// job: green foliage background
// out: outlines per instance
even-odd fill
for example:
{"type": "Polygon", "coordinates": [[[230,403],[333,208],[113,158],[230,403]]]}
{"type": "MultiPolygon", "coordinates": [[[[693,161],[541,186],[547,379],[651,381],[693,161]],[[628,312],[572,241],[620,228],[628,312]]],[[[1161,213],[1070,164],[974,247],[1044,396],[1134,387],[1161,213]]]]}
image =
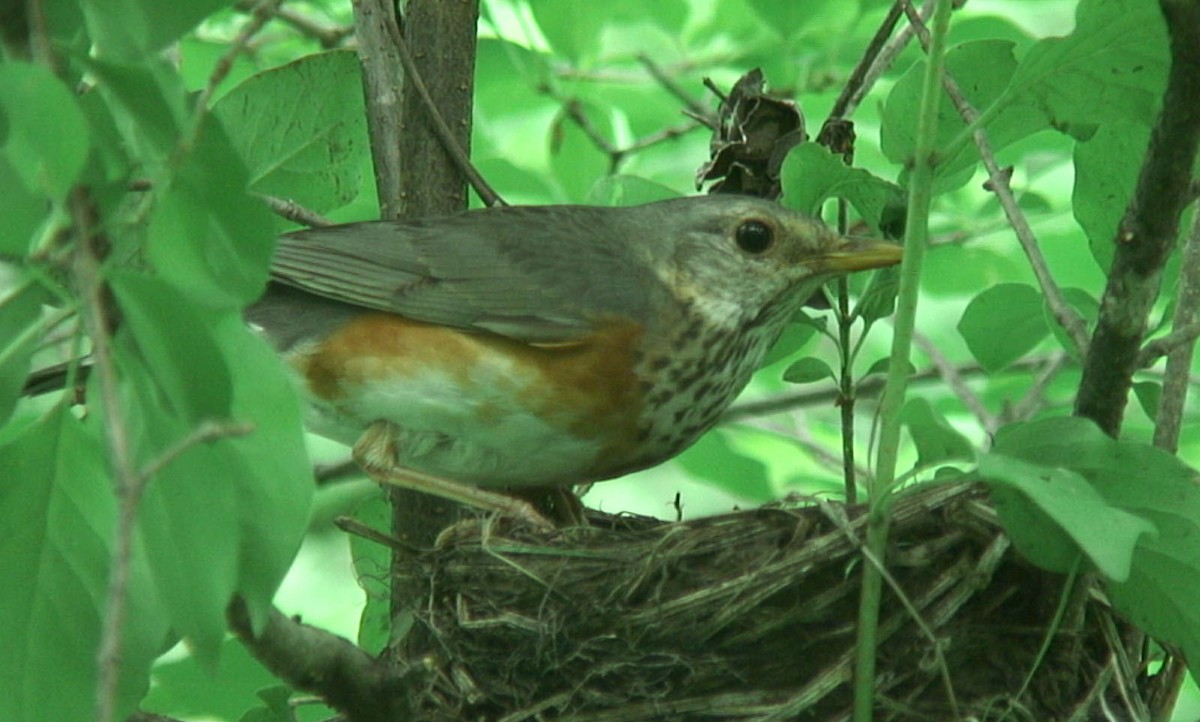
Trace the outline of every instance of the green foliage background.
{"type": "MultiPolygon", "coordinates": [[[[209,80],[248,17],[214,0],[82,2],[46,1],[48,48],[0,63],[0,256],[11,261],[0,267],[0,564],[7,582],[0,594],[0,718],[31,721],[91,718],[120,498],[113,494],[112,414],[131,430],[133,468],[151,471],[134,528],[117,718],[144,704],[172,716],[287,720],[286,693],[225,634],[224,606],[238,592],[260,619],[306,534],[305,550],[278,603],[376,647],[384,631],[371,613],[357,630],[358,598],[320,575],[347,559],[329,519],[345,510],[378,515],[376,491],[366,482],[321,489],[314,499],[297,406],[278,361],[241,323],[239,310],[261,292],[274,234],[288,227],[244,190],[286,198],[338,220],[377,218],[357,60],[352,50],[328,50],[294,23],[273,19],[215,86],[209,80]],[[83,308],[67,230],[78,225],[82,188],[113,251],[101,273],[123,315],[112,350],[119,378],[114,409],[94,402],[82,418],[59,398],[20,399],[27,370],[88,346],[73,311],[83,308]],[[165,453],[212,420],[254,424],[254,434],[195,446],[157,468],[165,453]],[[188,643],[152,667],[180,638],[188,643]]],[[[1151,631],[1198,652],[1196,523],[1200,521],[1191,468],[1147,447],[1162,370],[1141,372],[1120,445],[1067,420],[1080,372],[983,174],[968,129],[947,101],[941,112],[935,206],[917,329],[932,347],[913,358],[918,374],[942,363],[957,369],[978,407],[945,382],[916,382],[903,415],[910,432],[902,460],[918,480],[969,468],[1010,420],[1043,425],[1005,429],[982,461],[1021,548],[1047,567],[1067,570],[1082,557],[1112,580],[1114,600],[1151,631]],[[1031,493],[1029,479],[1052,472],[1066,497],[1031,493]]],[[[684,103],[649,72],[660,68],[693,102],[712,108],[701,77],[725,89],[748,69],[761,66],[773,90],[800,102],[814,135],[890,4],[879,0],[676,0],[593,2],[490,0],[483,2],[472,156],[484,176],[511,202],[625,204],[691,192],[711,136],[679,113],[684,103]],[[679,132],[615,159],[566,112],[572,102],[611,147],[628,148],[669,128],[679,132]]],[[[1094,321],[1117,222],[1127,203],[1161,94],[1167,59],[1162,21],[1150,0],[970,2],[953,20],[947,66],[976,106],[1057,282],[1085,319],[1094,321]]],[[[667,516],[677,489],[689,516],[801,494],[840,494],[839,419],[823,392],[840,363],[832,323],[820,314],[796,324],[748,394],[750,400],[788,392],[799,398],[789,415],[748,419],[720,428],[668,466],[598,487],[588,503],[667,516]]],[[[854,114],[858,139],[852,171],[815,145],[797,147],[784,167],[787,203],[833,216],[829,197],[844,197],[876,232],[888,183],[905,184],[916,131],[922,55],[914,44],[902,52],[854,114]]],[[[853,353],[855,378],[869,380],[882,369],[890,327],[866,310],[871,329],[853,353]]],[[[323,28],[351,25],[349,3],[330,0],[285,5],[323,28]]],[[[860,466],[870,460],[873,402],[863,401],[856,421],[860,466]]],[[[1200,459],[1200,434],[1184,432],[1178,458],[1194,467],[1200,459]]],[[[1165,283],[1158,330],[1164,333],[1174,289],[1173,272],[1165,283]]],[[[343,453],[310,439],[317,457],[343,453]]],[[[88,399],[105,398],[93,376],[88,399]]]]}

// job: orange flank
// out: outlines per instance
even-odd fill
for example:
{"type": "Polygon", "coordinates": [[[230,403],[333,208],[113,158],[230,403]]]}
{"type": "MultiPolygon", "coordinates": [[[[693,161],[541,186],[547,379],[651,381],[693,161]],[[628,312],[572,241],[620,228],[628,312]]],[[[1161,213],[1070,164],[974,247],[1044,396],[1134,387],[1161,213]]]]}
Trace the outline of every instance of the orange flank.
{"type": "MultiPolygon", "coordinates": [[[[642,399],[634,368],[641,329],[634,322],[610,322],[579,338],[559,343],[528,344],[496,334],[472,333],[384,313],[372,313],[353,319],[330,336],[292,357],[310,392],[350,416],[362,416],[371,395],[386,393],[416,397],[456,394],[459,399],[454,425],[466,428],[518,423],[535,417],[561,435],[595,442],[594,466],[599,474],[628,460],[628,452],[637,445],[642,399]]],[[[420,409],[397,410],[412,417],[421,413],[420,409]]]]}

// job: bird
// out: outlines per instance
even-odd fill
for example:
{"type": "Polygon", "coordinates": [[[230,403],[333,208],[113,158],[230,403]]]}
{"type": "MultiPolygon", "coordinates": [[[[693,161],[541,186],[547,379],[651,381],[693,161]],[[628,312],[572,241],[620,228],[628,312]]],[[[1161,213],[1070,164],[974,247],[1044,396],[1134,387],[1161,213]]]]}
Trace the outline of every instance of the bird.
{"type": "Polygon", "coordinates": [[[270,283],[264,296],[246,311],[246,318],[285,358],[308,409],[309,430],[352,446],[354,459],[373,479],[544,522],[539,513],[504,490],[568,486],[610,479],[658,464],[684,451],[715,423],[748,382],[795,312],[825,281],[848,272],[889,266],[901,261],[901,247],[888,241],[843,238],[816,219],[761,198],[728,194],[677,198],[628,207],[568,205],[500,206],[435,218],[351,223],[289,232],[280,238],[270,266],[270,283]]]}

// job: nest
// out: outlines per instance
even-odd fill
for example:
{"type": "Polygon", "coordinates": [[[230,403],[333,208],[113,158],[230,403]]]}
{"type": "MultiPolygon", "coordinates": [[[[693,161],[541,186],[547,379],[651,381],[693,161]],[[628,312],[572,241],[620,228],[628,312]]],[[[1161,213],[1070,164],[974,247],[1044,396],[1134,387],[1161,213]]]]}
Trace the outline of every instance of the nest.
{"type": "MultiPolygon", "coordinates": [[[[433,670],[419,704],[421,720],[551,720],[633,722],[645,720],[847,720],[851,698],[865,517],[861,510],[823,504],[801,508],[771,507],[682,523],[593,514],[590,526],[543,535],[486,528],[428,554],[421,562],[434,590],[422,620],[434,634],[433,670]]],[[[878,643],[876,720],[980,719],[1037,720],[1067,719],[1082,709],[1102,675],[1102,664],[1088,661],[1109,659],[1102,631],[1111,621],[1099,601],[1089,601],[1076,624],[1064,624],[1038,665],[1047,629],[1064,590],[1064,579],[1027,566],[1011,549],[981,491],[968,485],[935,486],[896,503],[878,643]]]]}

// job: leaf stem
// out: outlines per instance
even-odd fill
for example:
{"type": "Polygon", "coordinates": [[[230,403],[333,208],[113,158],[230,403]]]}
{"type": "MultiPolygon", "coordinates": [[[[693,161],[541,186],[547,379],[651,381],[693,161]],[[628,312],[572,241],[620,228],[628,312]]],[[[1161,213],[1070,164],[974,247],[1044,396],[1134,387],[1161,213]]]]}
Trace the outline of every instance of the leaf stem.
{"type": "MultiPolygon", "coordinates": [[[[928,221],[932,195],[938,110],[946,39],[951,9],[951,0],[938,0],[933,20],[933,27],[924,79],[909,192],[903,261],[901,265],[893,341],[885,390],[881,405],[881,426],[875,476],[872,482],[866,548],[881,565],[885,561],[891,494],[886,492],[895,478],[900,434],[900,411],[905,395],[923,260],[928,238],[928,221]]],[[[856,722],[871,722],[874,708],[877,634],[883,579],[878,566],[865,563],[860,600],[853,717],[856,722]]]]}

